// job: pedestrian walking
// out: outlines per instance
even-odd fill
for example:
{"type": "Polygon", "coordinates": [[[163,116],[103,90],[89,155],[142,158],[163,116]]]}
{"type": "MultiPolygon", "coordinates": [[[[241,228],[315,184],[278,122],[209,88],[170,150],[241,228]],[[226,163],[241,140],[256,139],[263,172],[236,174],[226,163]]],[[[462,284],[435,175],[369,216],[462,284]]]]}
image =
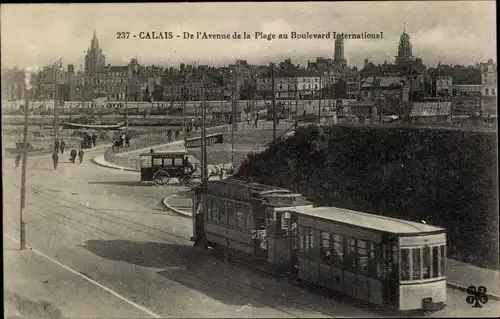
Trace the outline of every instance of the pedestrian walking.
{"type": "Polygon", "coordinates": [[[18,168],[21,160],[22,159],[22,155],[21,154],[17,154],[15,160],[15,167],[18,168]]]}
{"type": "Polygon", "coordinates": [[[126,136],[125,139],[125,147],[128,148],[129,148],[129,146],[130,140],[128,136],[126,136]]]}
{"type": "Polygon", "coordinates": [[[177,129],[175,133],[175,140],[178,140],[179,139],[179,135],[180,135],[179,129],[177,129]]]}
{"type": "Polygon", "coordinates": [[[96,147],[96,143],[97,137],[96,133],[94,132],[92,136],[92,141],[94,149],[96,147]]]}
{"type": "Polygon", "coordinates": [[[75,163],[75,158],[76,160],[77,153],[76,149],[72,149],[70,153],[70,161],[73,163],[75,163]]]}
{"type": "Polygon", "coordinates": [[[56,154],[59,150],[60,144],[58,139],[56,139],[54,143],[54,152],[56,152],[56,154]]]}
{"type": "Polygon", "coordinates": [[[60,144],[60,148],[61,154],[64,154],[65,147],[65,143],[64,140],[61,140],[60,144]]]}
{"type": "Polygon", "coordinates": [[[81,164],[83,162],[84,152],[81,148],[78,152],[79,162],[81,164]]]}
{"type": "Polygon", "coordinates": [[[52,156],[54,169],[57,169],[59,157],[58,155],[58,151],[55,151],[52,156]]]}

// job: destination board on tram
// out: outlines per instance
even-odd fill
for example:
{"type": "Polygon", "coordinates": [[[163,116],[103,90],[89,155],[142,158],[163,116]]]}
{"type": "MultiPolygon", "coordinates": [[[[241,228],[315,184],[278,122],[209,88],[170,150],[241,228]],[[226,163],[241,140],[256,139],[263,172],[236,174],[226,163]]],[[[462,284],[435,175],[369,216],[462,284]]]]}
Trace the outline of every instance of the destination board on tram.
{"type": "Polygon", "coordinates": [[[244,201],[250,201],[252,196],[251,189],[243,185],[232,184],[217,181],[213,181],[208,183],[207,188],[209,189],[221,197],[230,198],[237,200],[244,201]]]}
{"type": "MultiPolygon", "coordinates": [[[[209,146],[215,144],[219,144],[223,143],[223,134],[221,133],[216,133],[218,134],[214,134],[208,135],[206,137],[206,145],[209,146]]],[[[187,139],[185,146],[186,148],[190,148],[201,147],[201,137],[195,137],[197,138],[193,138],[187,139]]]]}

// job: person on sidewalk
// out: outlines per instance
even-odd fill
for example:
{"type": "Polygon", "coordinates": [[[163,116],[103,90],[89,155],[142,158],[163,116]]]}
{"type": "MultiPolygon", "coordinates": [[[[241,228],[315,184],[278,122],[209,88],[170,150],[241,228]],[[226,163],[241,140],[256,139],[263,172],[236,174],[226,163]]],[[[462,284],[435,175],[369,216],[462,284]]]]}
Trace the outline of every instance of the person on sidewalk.
{"type": "Polygon", "coordinates": [[[125,147],[128,148],[129,148],[129,146],[130,140],[128,136],[125,136],[125,147]]]}
{"type": "Polygon", "coordinates": [[[92,140],[93,148],[97,147],[96,146],[96,143],[97,137],[96,133],[94,132],[92,136],[92,140]]]}
{"type": "Polygon", "coordinates": [[[64,154],[65,147],[65,143],[64,140],[61,140],[60,144],[60,148],[61,154],[64,154]]]}
{"type": "Polygon", "coordinates": [[[75,163],[75,158],[76,160],[77,153],[76,149],[72,149],[70,153],[70,162],[75,163]]]}
{"type": "Polygon", "coordinates": [[[59,158],[58,153],[59,152],[55,151],[52,156],[54,169],[57,169],[58,163],[59,158]]]}
{"type": "Polygon", "coordinates": [[[22,155],[21,154],[17,154],[15,160],[15,167],[18,168],[21,160],[22,159],[22,155]]]}
{"type": "Polygon", "coordinates": [[[81,148],[78,152],[79,161],[79,165],[80,164],[83,162],[84,152],[81,148]]]}
{"type": "Polygon", "coordinates": [[[54,143],[54,152],[57,152],[55,153],[59,152],[59,150],[60,144],[58,139],[56,139],[54,143]]]}
{"type": "Polygon", "coordinates": [[[179,129],[177,129],[175,133],[175,140],[178,140],[179,139],[179,135],[180,135],[179,129]]]}

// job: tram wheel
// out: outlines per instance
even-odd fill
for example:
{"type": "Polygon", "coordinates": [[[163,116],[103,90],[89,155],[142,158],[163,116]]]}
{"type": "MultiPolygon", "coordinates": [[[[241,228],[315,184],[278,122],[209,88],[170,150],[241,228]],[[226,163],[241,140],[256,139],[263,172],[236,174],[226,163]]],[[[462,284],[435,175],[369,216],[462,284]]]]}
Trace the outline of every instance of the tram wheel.
{"type": "Polygon", "coordinates": [[[158,186],[162,186],[168,184],[169,180],[169,175],[166,171],[162,170],[160,170],[154,173],[153,178],[154,183],[158,186]]]}

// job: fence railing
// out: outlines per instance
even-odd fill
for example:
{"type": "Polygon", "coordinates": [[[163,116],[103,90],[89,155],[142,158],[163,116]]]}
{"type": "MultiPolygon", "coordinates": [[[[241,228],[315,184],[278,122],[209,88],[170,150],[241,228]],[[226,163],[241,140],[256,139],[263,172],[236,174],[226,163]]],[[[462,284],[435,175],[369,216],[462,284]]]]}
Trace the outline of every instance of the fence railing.
{"type": "MultiPolygon", "coordinates": [[[[130,140],[130,144],[128,148],[112,148],[105,150],[104,157],[105,161],[118,166],[136,170],[140,170],[141,164],[141,160],[127,156],[128,153],[134,151],[151,147],[158,145],[181,141],[185,140],[184,138],[182,130],[179,139],[172,138],[169,142],[166,131],[156,132],[140,135],[140,137],[130,140]]],[[[231,129],[231,124],[224,124],[222,125],[207,127],[207,135],[218,133],[229,133],[231,129]]],[[[246,131],[246,127],[250,127],[253,125],[246,122],[238,122],[238,132],[242,133],[246,131]]],[[[264,121],[259,122],[259,128],[266,130],[267,129],[272,129],[272,122],[264,121]]],[[[191,133],[187,138],[192,138],[201,137],[201,132],[199,130],[191,133]]],[[[283,121],[280,126],[287,130],[291,124],[283,121]]],[[[263,144],[267,144],[265,142],[269,137],[263,136],[263,144]]]]}
{"type": "MultiPolygon", "coordinates": [[[[116,165],[122,167],[138,170],[140,170],[140,159],[132,158],[126,156],[127,153],[157,145],[165,144],[184,140],[183,132],[180,133],[179,138],[177,141],[173,135],[170,140],[168,140],[167,131],[162,131],[160,132],[154,132],[140,135],[139,137],[131,140],[128,148],[110,148],[105,150],[104,157],[105,161],[116,165]]],[[[208,127],[207,132],[221,131],[221,133],[229,131],[230,125],[226,124],[224,125],[208,127]]],[[[188,138],[201,137],[201,132],[191,132],[188,138]]]]}

